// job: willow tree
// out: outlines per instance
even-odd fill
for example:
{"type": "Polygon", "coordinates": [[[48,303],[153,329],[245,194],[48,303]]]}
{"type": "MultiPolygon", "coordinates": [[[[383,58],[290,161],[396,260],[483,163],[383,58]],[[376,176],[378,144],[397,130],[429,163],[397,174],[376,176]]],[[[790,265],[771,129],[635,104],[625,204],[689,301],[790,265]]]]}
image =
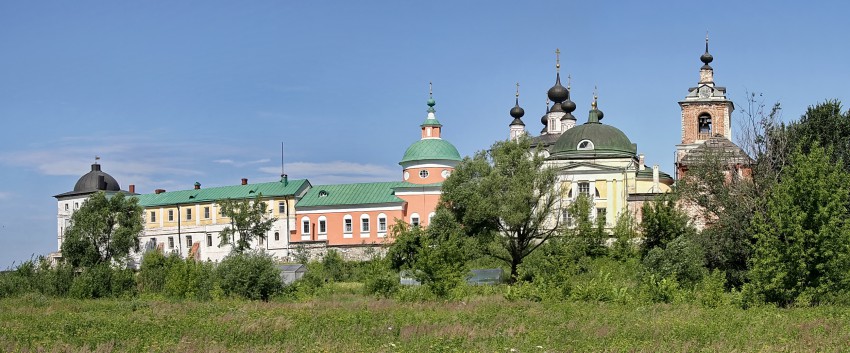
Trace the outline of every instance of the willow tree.
{"type": "Polygon", "coordinates": [[[479,151],[472,158],[468,157],[458,164],[452,174],[444,183],[440,206],[451,212],[466,234],[483,242],[485,254],[503,261],[510,266],[512,283],[517,277],[517,269],[524,259],[559,231],[560,200],[555,189],[556,175],[554,170],[544,167],[544,158],[539,149],[530,149],[530,140],[526,137],[513,141],[499,141],[486,151],[479,151]]]}
{"type": "Polygon", "coordinates": [[[113,261],[119,262],[127,257],[131,251],[139,251],[139,236],[143,230],[143,222],[142,209],[135,197],[127,198],[121,192],[108,197],[104,192],[97,192],[89,197],[80,208],[73,213],[70,227],[66,230],[61,249],[64,258],[74,267],[89,267],[113,261]]]}

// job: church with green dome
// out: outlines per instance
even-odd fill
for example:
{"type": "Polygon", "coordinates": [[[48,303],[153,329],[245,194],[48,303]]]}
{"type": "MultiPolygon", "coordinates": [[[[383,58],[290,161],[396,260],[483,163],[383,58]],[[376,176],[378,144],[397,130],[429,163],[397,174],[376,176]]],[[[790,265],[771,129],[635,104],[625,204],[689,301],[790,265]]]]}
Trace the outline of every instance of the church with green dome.
{"type": "MultiPolygon", "coordinates": [[[[514,107],[509,111],[513,120],[509,125],[509,137],[514,140],[524,135],[531,138],[532,148],[539,149],[546,158],[545,166],[557,169],[557,191],[562,197],[562,212],[559,221],[566,223],[571,219],[565,207],[579,195],[587,195],[593,204],[592,217],[603,220],[607,228],[613,228],[619,217],[626,212],[638,214],[643,203],[671,190],[674,180],[669,174],[660,171],[658,164],[647,166],[644,155],[638,152],[638,146],[630,140],[626,133],[611,124],[603,123],[604,113],[598,108],[598,96],[594,93],[586,121],[582,123],[572,114],[578,106],[570,98],[571,91],[569,80],[566,88],[561,83],[559,57],[556,61],[556,77],[554,86],[548,90],[547,95],[552,104],[541,118],[543,128],[539,135],[533,136],[525,130],[524,111],[519,105],[519,91],[514,107]]],[[[608,118],[616,122],[618,117],[608,118]]]]}

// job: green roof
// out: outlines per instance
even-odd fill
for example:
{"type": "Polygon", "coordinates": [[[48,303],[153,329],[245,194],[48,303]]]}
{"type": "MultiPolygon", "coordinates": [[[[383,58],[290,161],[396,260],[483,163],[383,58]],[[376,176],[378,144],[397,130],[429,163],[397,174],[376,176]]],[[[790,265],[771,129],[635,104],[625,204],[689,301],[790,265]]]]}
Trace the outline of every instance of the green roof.
{"type": "Polygon", "coordinates": [[[423,139],[412,144],[406,151],[400,164],[411,161],[428,160],[448,160],[461,161],[461,157],[457,149],[449,142],[445,140],[437,138],[430,139],[423,139]]]}
{"type": "Polygon", "coordinates": [[[565,131],[554,144],[551,150],[552,157],[632,157],[636,155],[637,146],[620,130],[615,127],[600,123],[588,122],[565,131]],[[579,143],[585,140],[590,140],[593,145],[593,149],[583,150],[578,149],[579,143]]]}
{"type": "Polygon", "coordinates": [[[157,194],[144,194],[135,196],[139,199],[139,204],[144,207],[183,204],[189,204],[227,199],[237,199],[252,198],[259,194],[266,197],[292,196],[302,190],[305,186],[309,186],[309,182],[305,179],[290,180],[286,185],[281,181],[262,183],[195,189],[174,191],[157,194]]]}
{"type": "Polygon", "coordinates": [[[425,121],[420,125],[421,127],[432,126],[441,127],[442,125],[436,118],[432,118],[429,114],[429,117],[425,119],[425,121]]]}
{"type": "MultiPolygon", "coordinates": [[[[639,170],[636,174],[636,178],[644,180],[652,180],[653,176],[653,171],[651,167],[644,165],[644,170],[639,170]]],[[[667,180],[672,182],[673,180],[672,176],[664,172],[659,170],[659,180],[667,180]]]]}
{"type": "Polygon", "coordinates": [[[296,204],[296,208],[319,206],[352,205],[399,203],[404,201],[395,195],[395,189],[400,188],[429,187],[440,186],[442,183],[427,184],[423,185],[404,182],[375,182],[373,183],[339,184],[335,185],[320,185],[312,187],[300,201],[296,204]]]}

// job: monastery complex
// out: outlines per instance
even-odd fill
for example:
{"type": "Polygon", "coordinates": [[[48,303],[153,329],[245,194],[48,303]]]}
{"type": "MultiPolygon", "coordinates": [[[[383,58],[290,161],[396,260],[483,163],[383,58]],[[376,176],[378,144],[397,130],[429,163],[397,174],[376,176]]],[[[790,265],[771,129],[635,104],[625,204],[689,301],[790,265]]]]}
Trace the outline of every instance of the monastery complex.
{"type": "MultiPolygon", "coordinates": [[[[189,190],[168,191],[159,189],[149,194],[138,194],[132,184],[124,191],[117,180],[102,170],[97,162],[77,182],[71,191],[57,195],[57,245],[60,250],[64,233],[70,225],[72,214],[95,192],[122,193],[137,197],[144,210],[145,227],[140,239],[144,251],[157,249],[199,259],[218,261],[231,251],[230,245],[220,247],[219,232],[231,223],[221,212],[218,203],[223,200],[261,197],[275,222],[265,239],[255,239],[251,247],[262,249],[281,259],[291,259],[296,251],[308,251],[315,256],[333,247],[348,258],[362,258],[374,247],[392,241],[387,233],[396,222],[403,221],[414,226],[428,227],[440,197],[442,183],[462,159],[454,145],[440,136],[444,126],[437,119],[434,98],[429,96],[426,116],[420,125],[421,138],[410,145],[400,159],[400,177],[398,181],[331,185],[312,185],[308,179],[290,179],[285,173],[277,182],[251,183],[246,178],[236,185],[206,188],[197,183],[189,190]]],[[[644,156],[624,132],[614,126],[618,117],[607,118],[597,105],[596,96],[585,119],[574,116],[577,106],[570,98],[570,84],[562,86],[558,61],[554,86],[546,92],[552,104],[540,119],[543,128],[536,136],[531,132],[518,99],[510,112],[508,137],[513,140],[525,135],[530,137],[533,148],[540,148],[546,158],[545,165],[557,170],[557,191],[564,206],[580,194],[589,195],[594,206],[592,214],[611,228],[624,212],[639,212],[641,204],[671,190],[675,178],[657,167],[645,165],[644,156]]],[[[707,39],[697,86],[689,88],[686,97],[680,102],[682,135],[681,144],[676,145],[675,176],[680,177],[686,173],[695,151],[716,146],[738,149],[731,141],[731,115],[735,105],[726,97],[726,88],[715,85],[707,39]]],[[[569,218],[567,211],[553,217],[569,218]]],[[[57,259],[62,254],[54,253],[50,256],[57,259]]]]}

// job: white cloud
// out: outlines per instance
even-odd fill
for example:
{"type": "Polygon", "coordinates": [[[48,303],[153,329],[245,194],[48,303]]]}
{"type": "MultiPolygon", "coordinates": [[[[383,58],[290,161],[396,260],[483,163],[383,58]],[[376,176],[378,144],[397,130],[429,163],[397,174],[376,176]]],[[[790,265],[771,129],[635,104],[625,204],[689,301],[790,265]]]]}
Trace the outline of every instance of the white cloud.
{"type": "Polygon", "coordinates": [[[11,193],[7,192],[0,192],[0,200],[7,199],[11,197],[11,193]]]}
{"type": "Polygon", "coordinates": [[[216,163],[228,165],[232,165],[236,167],[242,167],[250,165],[261,164],[266,163],[271,160],[267,158],[263,158],[265,159],[260,159],[256,160],[241,162],[237,162],[231,159],[221,159],[213,160],[214,163],[216,163]]]}
{"type": "MultiPolygon", "coordinates": [[[[391,167],[382,165],[340,161],[331,161],[318,163],[306,162],[299,162],[289,163],[285,165],[287,174],[292,178],[308,178],[313,185],[347,183],[370,182],[401,180],[401,171],[400,167],[391,167]]],[[[280,167],[263,167],[258,169],[265,173],[278,175],[280,172],[280,167]]]]}

